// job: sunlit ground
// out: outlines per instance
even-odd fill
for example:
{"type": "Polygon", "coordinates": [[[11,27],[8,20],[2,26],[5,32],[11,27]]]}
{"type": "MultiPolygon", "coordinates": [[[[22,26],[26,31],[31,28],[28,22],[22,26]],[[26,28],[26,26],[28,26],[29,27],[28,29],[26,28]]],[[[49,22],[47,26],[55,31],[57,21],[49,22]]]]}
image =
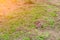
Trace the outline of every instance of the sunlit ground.
{"type": "Polygon", "coordinates": [[[38,1],[34,0],[30,1],[31,0],[0,0],[0,40],[60,40],[60,31],[59,33],[60,29],[60,17],[59,19],[60,15],[60,8],[58,4],[59,4],[57,1],[57,4],[53,3],[49,3],[52,1],[40,0],[36,0],[38,1]]]}

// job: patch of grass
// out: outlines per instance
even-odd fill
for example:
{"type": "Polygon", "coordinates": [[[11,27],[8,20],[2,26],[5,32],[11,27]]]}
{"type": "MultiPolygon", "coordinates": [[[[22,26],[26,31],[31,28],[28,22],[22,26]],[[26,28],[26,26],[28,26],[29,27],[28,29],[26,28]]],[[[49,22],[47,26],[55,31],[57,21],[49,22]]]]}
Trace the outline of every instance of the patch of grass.
{"type": "Polygon", "coordinates": [[[7,33],[2,33],[4,34],[0,34],[0,39],[3,40],[9,40],[10,38],[9,39],[10,35],[7,33]]]}
{"type": "Polygon", "coordinates": [[[48,5],[47,8],[47,9],[51,9],[54,13],[55,12],[60,10],[58,7],[52,5],[48,5]]]}
{"type": "Polygon", "coordinates": [[[44,28],[48,27],[48,25],[49,24],[45,23],[41,26],[42,29],[46,29],[44,28]]]}
{"type": "Polygon", "coordinates": [[[14,39],[17,39],[18,38],[23,34],[25,33],[22,31],[17,31],[17,32],[10,35],[11,36],[13,36],[10,38],[14,39]]]}
{"type": "Polygon", "coordinates": [[[42,33],[39,37],[38,35],[36,40],[44,40],[49,37],[49,33],[48,32],[44,32],[46,33],[42,33]]]}
{"type": "Polygon", "coordinates": [[[15,32],[9,35],[11,36],[9,37],[10,39],[8,40],[16,40],[24,34],[24,31],[17,31],[15,32]]]}
{"type": "Polygon", "coordinates": [[[30,38],[29,37],[25,37],[21,40],[30,40],[30,38]]]}
{"type": "Polygon", "coordinates": [[[50,12],[50,14],[52,17],[56,17],[57,15],[58,14],[54,12],[50,12]]]}
{"type": "Polygon", "coordinates": [[[30,24],[29,28],[32,29],[37,27],[33,24],[30,24]]]}
{"type": "Polygon", "coordinates": [[[54,20],[50,20],[49,23],[52,28],[54,25],[54,20]]]}
{"type": "Polygon", "coordinates": [[[53,27],[55,22],[54,18],[50,17],[45,17],[45,19],[47,22],[47,24],[51,26],[52,27],[53,27]]]}

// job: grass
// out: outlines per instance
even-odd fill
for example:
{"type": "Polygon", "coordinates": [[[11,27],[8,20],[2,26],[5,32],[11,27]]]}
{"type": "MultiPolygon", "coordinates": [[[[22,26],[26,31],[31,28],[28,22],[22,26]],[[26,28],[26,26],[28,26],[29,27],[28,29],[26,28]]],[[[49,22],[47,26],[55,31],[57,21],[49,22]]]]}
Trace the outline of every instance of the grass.
{"type": "Polygon", "coordinates": [[[46,40],[46,38],[48,38],[50,34],[48,32],[44,32],[46,33],[42,33],[39,37],[38,35],[36,40],[46,40]]]}
{"type": "Polygon", "coordinates": [[[30,40],[30,38],[29,37],[25,37],[21,40],[30,40]]]}
{"type": "MultiPolygon", "coordinates": [[[[36,29],[36,25],[33,23],[41,19],[42,19],[44,20],[40,22],[44,23],[41,25],[45,26],[43,27],[54,26],[54,20],[55,22],[54,17],[56,17],[58,15],[55,13],[56,9],[56,7],[50,5],[46,7],[45,6],[37,5],[36,6],[30,7],[30,11],[28,8],[24,8],[25,10],[21,12],[16,12],[18,13],[13,12],[10,16],[10,13],[7,17],[7,19],[10,21],[8,21],[4,24],[9,26],[9,30],[11,30],[7,32],[9,33],[10,31],[12,36],[8,36],[11,34],[7,34],[5,33],[1,35],[1,34],[0,33],[1,37],[0,35],[0,39],[5,40],[10,40],[10,37],[18,38],[20,36],[20,32],[17,32],[16,34],[12,34],[16,32],[16,30],[19,26],[20,29],[21,25],[23,27],[23,26],[28,28],[27,29],[31,30],[32,28],[33,30],[36,29]],[[53,10],[49,12],[48,9],[49,9],[53,10]],[[27,10],[26,11],[26,9],[27,9],[27,10]],[[44,21],[46,22],[43,22],[44,21]],[[29,25],[29,26],[28,27],[28,25],[29,25]]],[[[43,34],[39,35],[41,36],[37,36],[37,40],[43,40],[48,37],[49,34],[47,33],[43,34]]],[[[30,40],[30,38],[29,37],[25,37],[21,40],[30,40]]],[[[17,9],[17,10],[21,11],[18,9],[17,9]]],[[[6,27],[8,26],[4,26],[6,27]]],[[[23,30],[25,29],[21,29],[23,30]]],[[[24,34],[23,32],[22,34],[24,34]]],[[[8,28],[6,28],[6,29],[7,29],[8,28]]],[[[4,31],[4,30],[3,29],[3,31],[4,31]]],[[[5,30],[5,32],[6,32],[6,31],[5,30]]],[[[33,33],[33,32],[32,31],[32,33],[33,33]]]]}

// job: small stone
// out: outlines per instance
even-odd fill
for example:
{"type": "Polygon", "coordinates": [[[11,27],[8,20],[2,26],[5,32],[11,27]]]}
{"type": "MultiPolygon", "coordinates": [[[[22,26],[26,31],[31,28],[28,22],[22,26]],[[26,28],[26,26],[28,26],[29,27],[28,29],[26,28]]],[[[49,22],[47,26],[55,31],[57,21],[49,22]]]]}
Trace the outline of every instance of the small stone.
{"type": "Polygon", "coordinates": [[[36,28],[40,28],[41,26],[41,22],[40,21],[36,21],[34,24],[36,25],[36,28]]]}

